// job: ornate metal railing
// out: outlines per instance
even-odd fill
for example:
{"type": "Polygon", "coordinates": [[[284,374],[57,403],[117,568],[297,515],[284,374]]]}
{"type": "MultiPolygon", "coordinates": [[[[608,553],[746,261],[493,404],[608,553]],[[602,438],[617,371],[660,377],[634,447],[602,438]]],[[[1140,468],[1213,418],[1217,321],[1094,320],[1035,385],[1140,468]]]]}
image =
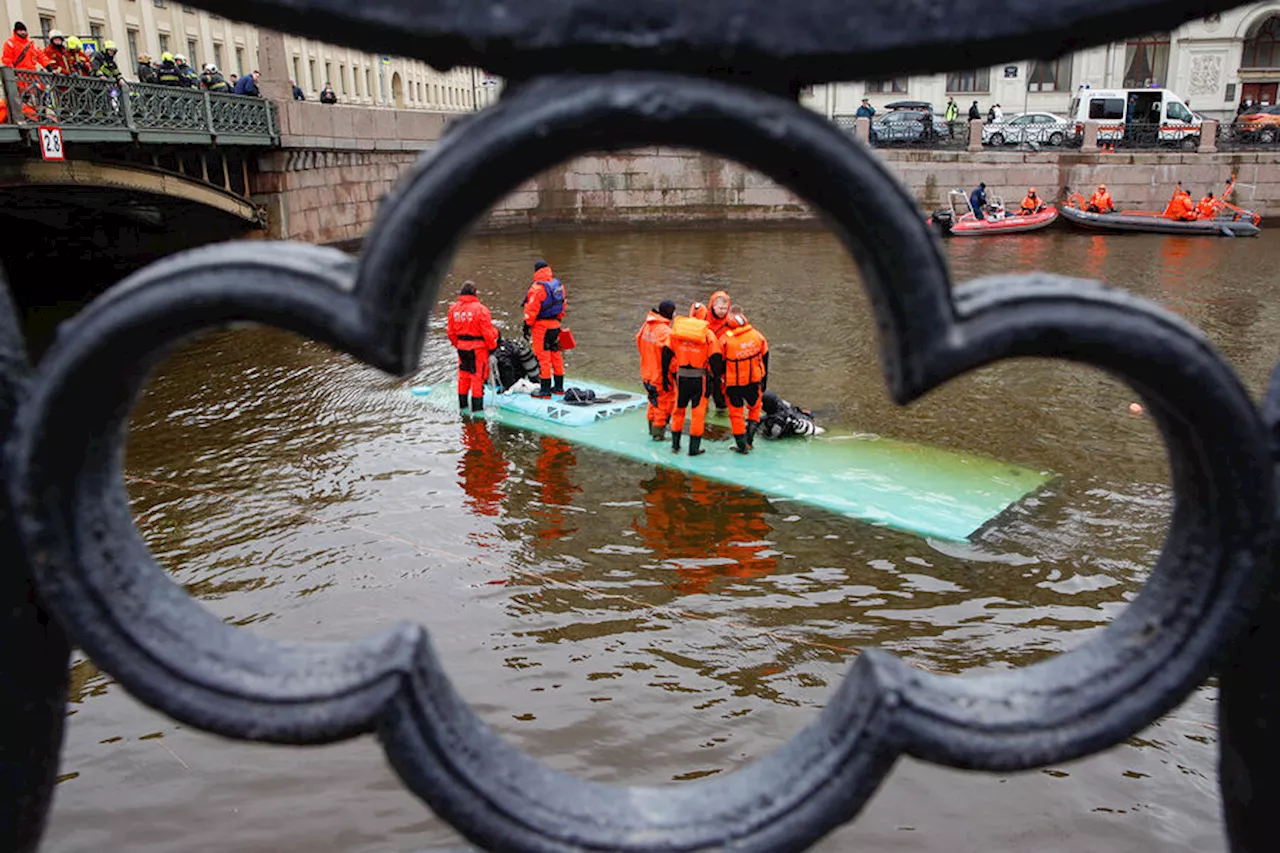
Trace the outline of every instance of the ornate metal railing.
{"type": "Polygon", "coordinates": [[[1035,44],[1047,53],[1176,26],[1191,15],[1231,7],[1230,1],[1060,0],[1046,18],[1042,0],[987,0],[979,17],[966,0],[939,0],[924,14],[898,0],[694,3],[657,0],[501,3],[502,15],[441,0],[405,0],[399,8],[337,0],[225,0],[217,10],[321,40],[487,67],[515,81],[497,105],[458,124],[388,198],[358,260],[327,248],[254,242],[195,250],[152,264],[85,309],[30,372],[13,316],[0,311],[0,427],[6,430],[4,541],[10,566],[0,581],[0,696],[5,703],[2,847],[34,849],[57,770],[70,640],[141,701],[185,724],[235,739],[317,745],[375,731],[404,784],[475,845],[501,850],[800,850],[859,813],[900,755],[978,772],[1024,770],[1089,755],[1121,742],[1164,715],[1214,672],[1219,675],[1223,797],[1233,851],[1273,850],[1271,794],[1280,768],[1280,590],[1274,571],[1276,452],[1280,452],[1280,377],[1259,410],[1223,357],[1188,323],[1149,302],[1094,282],[1039,274],[994,277],[953,286],[944,258],[911,199],[869,151],[786,95],[808,81],[929,72],[970,66],[975,54],[995,61],[1035,44]],[[413,373],[449,255],[474,220],[532,175],[580,152],[644,145],[695,146],[754,166],[823,210],[861,268],[876,316],[887,388],[903,404],[972,369],[1006,358],[1036,356],[1089,363],[1125,381],[1144,401],[1167,446],[1174,497],[1169,533],[1144,589],[1109,626],[1078,648],[1016,671],[958,677],[930,674],[876,649],[860,656],[818,719],[780,750],[744,770],[671,789],[603,785],[553,771],[498,739],[455,692],[422,627],[405,624],[349,645],[285,644],[225,623],[193,602],[155,562],[133,524],[121,471],[126,418],[149,370],[175,342],[208,327],[254,320],[312,337],[395,375],[413,373]],[[713,80],[706,68],[736,72],[713,80]]]}
{"type": "Polygon", "coordinates": [[[279,134],[273,104],[264,98],[209,93],[201,90],[26,71],[0,68],[7,102],[19,106],[8,110],[8,125],[28,131],[40,124],[57,125],[69,141],[107,142],[124,141],[179,143],[209,143],[268,146],[278,144],[279,134]]]}

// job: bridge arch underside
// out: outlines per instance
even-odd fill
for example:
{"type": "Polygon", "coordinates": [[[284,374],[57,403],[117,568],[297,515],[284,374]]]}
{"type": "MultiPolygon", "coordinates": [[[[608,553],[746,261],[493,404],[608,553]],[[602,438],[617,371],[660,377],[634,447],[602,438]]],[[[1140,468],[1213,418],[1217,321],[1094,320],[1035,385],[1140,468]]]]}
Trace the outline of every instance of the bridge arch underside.
{"type": "Polygon", "coordinates": [[[87,299],[136,269],[164,255],[203,244],[264,233],[257,208],[243,198],[198,181],[155,170],[116,164],[80,161],[57,162],[27,161],[0,163],[0,257],[21,310],[87,299]]]}

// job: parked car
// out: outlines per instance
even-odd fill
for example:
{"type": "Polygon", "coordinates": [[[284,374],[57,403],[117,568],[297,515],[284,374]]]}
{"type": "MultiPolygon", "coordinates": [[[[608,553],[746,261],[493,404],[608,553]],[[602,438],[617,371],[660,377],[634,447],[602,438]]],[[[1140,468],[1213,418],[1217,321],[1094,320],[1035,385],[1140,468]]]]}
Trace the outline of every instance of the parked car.
{"type": "MultiPolygon", "coordinates": [[[[870,142],[874,145],[920,142],[924,136],[923,111],[914,109],[894,109],[872,120],[869,134],[870,142]]],[[[936,113],[932,113],[932,123],[935,139],[948,139],[949,129],[944,119],[936,113]]]]}
{"type": "Polygon", "coordinates": [[[1273,143],[1280,139],[1280,105],[1273,105],[1252,108],[1247,112],[1239,116],[1235,124],[1236,135],[1240,138],[1267,144],[1273,143]]]}
{"type": "Polygon", "coordinates": [[[1057,146],[1063,144],[1070,134],[1071,125],[1067,119],[1048,112],[1028,112],[1007,117],[1000,121],[984,125],[982,143],[998,147],[1007,144],[1030,142],[1057,146]]]}

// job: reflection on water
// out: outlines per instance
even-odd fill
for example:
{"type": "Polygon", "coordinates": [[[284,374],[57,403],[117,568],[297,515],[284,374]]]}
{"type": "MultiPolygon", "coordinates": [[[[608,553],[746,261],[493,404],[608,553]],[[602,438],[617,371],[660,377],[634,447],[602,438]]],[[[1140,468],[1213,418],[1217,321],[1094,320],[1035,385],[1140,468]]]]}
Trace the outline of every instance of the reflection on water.
{"type": "MultiPolygon", "coordinates": [[[[175,580],[220,617],[275,638],[341,641],[401,620],[425,623],[462,693],[503,736],[556,767],[598,781],[662,784],[731,771],[771,750],[812,720],[861,647],[881,646],[928,670],[964,674],[1026,665],[1083,642],[1133,598],[1161,546],[1170,500],[1163,449],[1147,419],[1128,414],[1132,392],[1091,370],[1040,361],[1000,364],[947,385],[904,411],[885,399],[869,312],[855,269],[829,235],[810,230],[487,236],[461,248],[442,306],[463,278],[476,280],[497,321],[513,333],[531,258],[548,257],[568,287],[575,349],[569,373],[636,388],[634,334],[647,308],[665,296],[685,304],[724,287],[771,340],[772,389],[815,412],[832,433],[873,433],[973,452],[1061,474],[1053,483],[965,544],[928,541],[539,435],[422,408],[400,383],[284,333],[258,330],[207,335],[177,354],[158,372],[134,417],[126,462],[140,530],[175,580]]],[[[49,851],[219,849],[415,850],[455,843],[454,835],[399,787],[371,741],[300,751],[231,744],[190,731],[141,708],[86,660],[73,669],[74,710],[49,851]]],[[[1204,687],[1176,713],[1124,745],[1084,762],[1013,776],[969,776],[904,760],[860,821],[824,842],[823,849],[1218,850],[1212,687],[1204,687]]],[[[1061,234],[953,241],[946,247],[957,278],[1032,268],[1096,277],[1159,302],[1205,330],[1256,394],[1264,386],[1280,333],[1267,274],[1280,234],[1247,241],[1061,234]]],[[[418,382],[446,381],[454,363],[436,316],[418,382]]]]}

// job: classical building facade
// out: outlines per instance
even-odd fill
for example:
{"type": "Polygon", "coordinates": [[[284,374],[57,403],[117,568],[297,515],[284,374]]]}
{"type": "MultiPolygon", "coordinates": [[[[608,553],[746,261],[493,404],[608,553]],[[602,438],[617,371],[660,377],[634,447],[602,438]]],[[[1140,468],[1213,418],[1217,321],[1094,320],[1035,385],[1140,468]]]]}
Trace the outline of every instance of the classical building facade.
{"type": "MultiPolygon", "coordinates": [[[[184,55],[194,68],[213,63],[226,74],[242,75],[260,67],[257,29],[171,0],[3,0],[8,18],[4,25],[6,38],[15,21],[22,20],[35,38],[55,29],[86,39],[115,41],[127,79],[133,79],[139,56],[147,55],[156,60],[166,51],[184,55]]],[[[286,35],[285,47],[292,76],[309,99],[316,99],[325,83],[330,83],[340,103],[438,111],[467,111],[490,102],[497,90],[497,81],[474,69],[435,70],[422,61],[370,54],[286,35]]]]}
{"type": "Polygon", "coordinates": [[[1171,32],[1154,33],[1047,61],[1018,61],[948,74],[814,86],[802,95],[803,103],[829,116],[852,115],[864,96],[878,109],[898,99],[928,101],[941,112],[949,96],[955,99],[963,117],[976,99],[984,116],[992,104],[1000,104],[1005,115],[1032,109],[1065,114],[1076,89],[1086,85],[1095,88],[1167,87],[1189,101],[1193,109],[1212,119],[1232,116],[1243,99],[1275,105],[1280,85],[1280,2],[1255,3],[1185,25],[1171,32]]]}

